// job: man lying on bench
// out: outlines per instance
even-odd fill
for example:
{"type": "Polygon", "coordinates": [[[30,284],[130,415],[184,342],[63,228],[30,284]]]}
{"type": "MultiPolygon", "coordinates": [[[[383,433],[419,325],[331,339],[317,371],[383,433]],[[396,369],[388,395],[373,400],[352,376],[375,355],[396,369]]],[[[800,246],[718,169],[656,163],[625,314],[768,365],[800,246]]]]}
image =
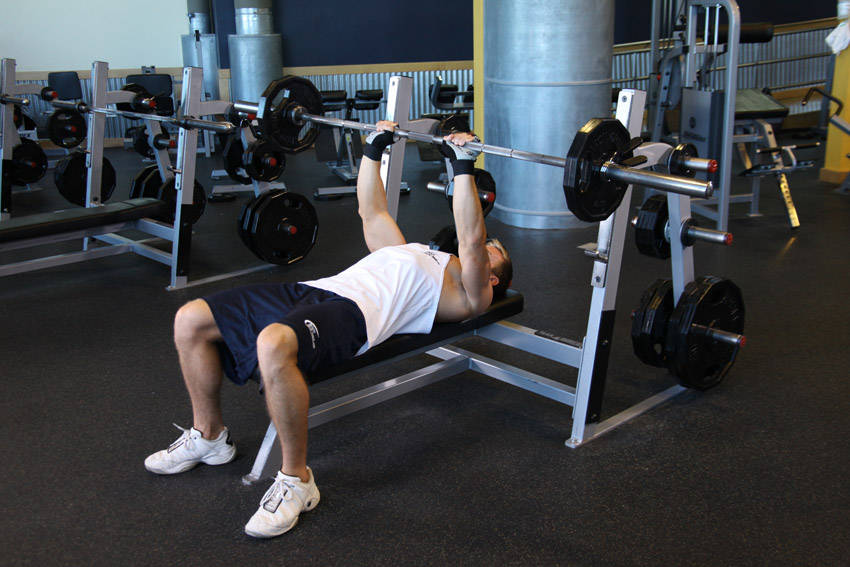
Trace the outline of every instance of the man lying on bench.
{"type": "Polygon", "coordinates": [[[187,303],[176,313],[174,333],[181,369],[192,404],[194,423],[172,445],[146,458],[144,467],[157,474],[181,473],[201,463],[213,465],[228,463],[235,457],[235,446],[223,421],[220,405],[222,372],[239,385],[259,374],[265,393],[267,408],[281,441],[282,467],[244,531],[254,537],[275,537],[294,527],[301,512],[313,509],[321,499],[311,469],[306,465],[309,397],[308,382],[323,369],[361,354],[397,333],[429,333],[435,322],[457,322],[483,313],[495,298],[504,294],[513,275],[509,255],[498,241],[488,239],[473,176],[476,152],[463,146],[476,138],[468,132],[449,135],[440,150],[451,160],[455,185],[453,208],[459,243],[458,257],[406,241],[387,208],[386,194],[379,173],[382,152],[394,141],[395,122],[380,121],[379,130],[368,135],[357,183],[357,198],[369,255],[336,276],[292,284],[262,284],[221,292],[187,303]]]}

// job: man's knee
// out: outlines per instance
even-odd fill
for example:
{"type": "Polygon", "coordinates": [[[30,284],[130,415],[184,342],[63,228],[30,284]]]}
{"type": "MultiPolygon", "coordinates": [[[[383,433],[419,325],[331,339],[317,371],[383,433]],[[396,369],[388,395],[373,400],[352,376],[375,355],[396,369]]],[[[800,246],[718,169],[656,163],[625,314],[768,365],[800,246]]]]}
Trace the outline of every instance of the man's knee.
{"type": "Polygon", "coordinates": [[[295,331],[287,325],[275,323],[264,328],[257,337],[257,350],[258,360],[261,368],[265,366],[284,366],[297,364],[298,343],[295,331]]]}
{"type": "Polygon", "coordinates": [[[215,340],[220,337],[216,323],[209,305],[203,299],[197,299],[184,304],[177,312],[175,316],[174,329],[175,340],[178,344],[200,340],[215,340]]]}

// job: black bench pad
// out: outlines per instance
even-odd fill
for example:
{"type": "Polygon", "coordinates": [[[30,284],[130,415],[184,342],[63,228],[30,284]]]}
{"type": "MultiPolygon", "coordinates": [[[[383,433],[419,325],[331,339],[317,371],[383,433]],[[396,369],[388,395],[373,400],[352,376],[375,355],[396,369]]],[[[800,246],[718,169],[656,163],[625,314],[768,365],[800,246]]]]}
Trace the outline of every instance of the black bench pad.
{"type": "Polygon", "coordinates": [[[168,205],[159,199],[141,198],[106,204],[100,207],[82,208],[75,208],[14,218],[0,222],[0,243],[53,235],[135,220],[143,218],[160,216],[168,205]]]}
{"type": "Polygon", "coordinates": [[[742,89],[737,91],[735,106],[735,120],[751,120],[760,119],[783,118],[788,115],[789,109],[774,98],[758,89],[742,89]]]}
{"type": "Polygon", "coordinates": [[[332,367],[327,368],[308,378],[308,383],[315,383],[414,351],[424,348],[472,331],[520,313],[523,309],[524,299],[521,294],[513,290],[509,290],[505,297],[495,302],[483,313],[477,317],[456,323],[440,323],[434,325],[430,334],[397,334],[358,357],[332,367]]]}

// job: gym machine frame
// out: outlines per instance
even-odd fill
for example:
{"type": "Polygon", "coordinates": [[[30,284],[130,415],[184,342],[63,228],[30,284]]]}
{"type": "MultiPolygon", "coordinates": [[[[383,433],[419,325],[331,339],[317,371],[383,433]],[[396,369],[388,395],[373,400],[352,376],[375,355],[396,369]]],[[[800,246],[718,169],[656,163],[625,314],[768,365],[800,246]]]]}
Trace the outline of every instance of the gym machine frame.
{"type": "MultiPolygon", "coordinates": [[[[682,385],[674,385],[600,422],[601,407],[614,328],[616,296],[629,216],[632,187],[628,186],[622,201],[613,214],[599,224],[597,243],[582,246],[586,254],[594,259],[590,285],[593,289],[585,337],[580,343],[506,321],[491,324],[475,331],[456,336],[445,342],[449,344],[470,336],[477,336],[578,369],[577,383],[575,387],[469,351],[450,344],[425,351],[441,361],[311,408],[308,427],[312,428],[465,371],[472,370],[572,407],[572,435],[564,442],[567,447],[576,448],[631,420],[686,390],[682,385]]],[[[274,425],[270,423],[250,473],[242,478],[243,483],[251,484],[273,474],[280,466],[279,443],[274,425]]],[[[625,89],[619,93],[616,116],[634,138],[640,134],[646,95],[644,91],[625,89]]],[[[682,244],[681,239],[671,237],[673,288],[678,299],[686,285],[694,279],[693,250],[682,244]]],[[[667,195],[671,227],[680,226],[690,217],[690,197],[671,192],[667,195]]],[[[653,167],[671,148],[665,144],[648,144],[643,153],[639,146],[634,155],[644,155],[648,159],[641,167],[653,167]]],[[[563,167],[556,158],[543,160],[537,155],[512,150],[509,156],[563,167]]],[[[398,203],[399,184],[385,184],[389,202],[398,203]]],[[[629,171],[635,182],[664,175],[629,171]]],[[[506,156],[505,149],[481,144],[491,153],[506,156]]],[[[701,183],[710,190],[710,183],[694,182],[693,194],[701,194],[695,188],[701,183]]],[[[412,79],[394,77],[390,79],[412,83],[412,79]]],[[[414,138],[415,134],[406,133],[399,142],[408,137],[414,138]]],[[[378,364],[396,361],[397,356],[378,364]]]]}
{"type": "MultiPolygon", "coordinates": [[[[126,116],[145,120],[148,129],[149,143],[156,153],[159,172],[164,182],[175,178],[176,202],[175,218],[172,225],[154,219],[146,218],[92,230],[52,235],[39,238],[32,242],[11,242],[0,246],[0,250],[18,249],[37,244],[45,244],[83,237],[83,250],[8,264],[0,266],[0,276],[18,273],[128,252],[132,252],[170,266],[170,290],[212,282],[272,267],[268,264],[188,282],[188,272],[191,242],[191,225],[183,222],[180,217],[184,207],[192,205],[196,166],[198,128],[221,132],[231,132],[234,128],[233,124],[192,118],[223,113],[232,103],[225,101],[202,101],[203,83],[202,69],[187,67],[183,73],[182,118],[174,118],[110,109],[106,105],[132,101],[134,93],[129,91],[107,91],[108,64],[97,61],[92,66],[92,105],[63,101],[51,101],[55,107],[76,109],[87,113],[88,129],[86,156],[87,175],[86,208],[101,206],[101,182],[105,120],[107,116],[126,116]],[[157,146],[154,139],[161,131],[160,123],[169,123],[180,126],[177,147],[177,166],[172,168],[166,148],[157,146]],[[116,231],[133,229],[172,243],[170,253],[149,245],[151,239],[135,240],[116,234],[116,231]],[[109,245],[93,247],[91,238],[109,245]]],[[[12,75],[4,74],[4,78],[14,75],[14,60],[3,60],[3,69],[12,69],[12,75]]],[[[10,91],[20,95],[4,81],[5,93],[10,91]]],[[[2,104],[4,121],[8,104],[2,104]]],[[[30,84],[21,88],[33,88],[30,84]]],[[[11,109],[8,113],[11,124],[11,109]]],[[[10,142],[15,136],[8,136],[10,142]]]]}

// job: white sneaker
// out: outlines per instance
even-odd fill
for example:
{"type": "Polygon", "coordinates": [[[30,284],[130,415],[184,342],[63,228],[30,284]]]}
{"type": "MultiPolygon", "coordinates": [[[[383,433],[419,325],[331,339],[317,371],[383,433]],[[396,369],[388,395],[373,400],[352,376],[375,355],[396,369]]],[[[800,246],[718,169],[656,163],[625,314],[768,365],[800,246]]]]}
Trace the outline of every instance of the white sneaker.
{"type": "Polygon", "coordinates": [[[235,458],[236,452],[235,444],[231,441],[229,432],[226,426],[216,440],[208,440],[204,439],[201,432],[194,428],[186,429],[173,424],[184,433],[166,449],[157,452],[147,457],[145,461],[145,468],[153,473],[162,474],[174,474],[186,471],[194,467],[201,462],[211,465],[218,465],[230,462],[235,458]]]}
{"type": "Polygon", "coordinates": [[[293,528],[297,523],[301,511],[309,511],[316,507],[320,499],[320,493],[315,483],[312,471],[308,466],[309,482],[302,482],[299,477],[286,475],[279,471],[272,485],[265,494],[258,509],[245,526],[245,531],[248,535],[259,538],[268,538],[278,536],[293,528]]]}

